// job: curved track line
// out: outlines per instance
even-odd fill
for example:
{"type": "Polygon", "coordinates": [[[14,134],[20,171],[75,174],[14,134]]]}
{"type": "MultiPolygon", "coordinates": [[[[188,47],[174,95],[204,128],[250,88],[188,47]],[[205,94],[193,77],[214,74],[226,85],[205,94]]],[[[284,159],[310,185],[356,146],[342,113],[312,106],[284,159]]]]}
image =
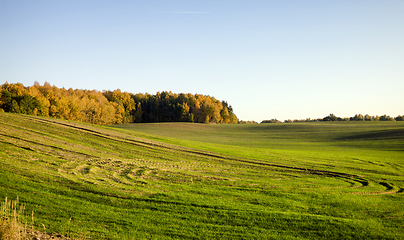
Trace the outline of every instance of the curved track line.
{"type": "MultiPolygon", "coordinates": [[[[163,143],[159,144],[151,142],[138,139],[117,139],[115,136],[95,130],[77,126],[74,125],[46,119],[41,119],[29,117],[30,119],[35,121],[50,124],[61,125],[69,128],[73,128],[87,133],[92,135],[114,141],[128,144],[132,144],[137,146],[155,150],[162,149],[172,151],[178,151],[199,156],[209,157],[231,161],[235,161],[249,164],[256,165],[272,167],[294,171],[304,172],[309,174],[316,175],[320,175],[329,177],[345,179],[353,181],[359,183],[363,187],[368,186],[370,181],[357,175],[325,170],[312,169],[308,168],[296,167],[284,165],[267,163],[263,162],[258,162],[250,159],[246,159],[238,158],[234,156],[229,156],[221,155],[210,152],[204,151],[178,146],[163,143]]],[[[403,192],[403,189],[398,190],[400,191],[390,190],[394,188],[387,183],[377,183],[385,187],[386,187],[386,191],[378,194],[385,194],[398,193],[403,192]]],[[[374,193],[368,193],[371,194],[376,194],[374,193]]]]}

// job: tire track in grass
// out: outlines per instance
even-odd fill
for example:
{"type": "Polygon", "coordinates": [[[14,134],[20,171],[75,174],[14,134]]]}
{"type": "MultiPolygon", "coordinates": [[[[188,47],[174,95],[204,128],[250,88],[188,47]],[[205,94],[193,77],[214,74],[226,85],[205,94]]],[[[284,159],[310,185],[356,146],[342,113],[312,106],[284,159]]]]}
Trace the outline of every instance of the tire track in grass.
{"type": "MultiPolygon", "coordinates": [[[[25,139],[18,137],[0,133],[0,136],[8,137],[9,138],[16,139],[21,141],[26,142],[33,144],[51,148],[67,152],[85,156],[88,157],[96,157],[88,154],[75,151],[66,149],[59,147],[41,143],[25,139]]],[[[35,151],[34,149],[26,147],[19,146],[15,144],[7,142],[4,142],[26,150],[35,151]]],[[[1,142],[3,142],[2,140],[1,142]]]]}
{"type": "Polygon", "coordinates": [[[403,189],[401,188],[397,190],[395,187],[385,182],[379,182],[378,184],[383,186],[386,187],[386,190],[382,192],[355,192],[351,194],[366,195],[379,195],[388,194],[399,193],[403,192],[403,189]]]}
{"type": "Polygon", "coordinates": [[[8,144],[13,146],[19,148],[30,151],[35,151],[35,150],[28,147],[19,146],[15,144],[9,142],[1,141],[0,139],[0,142],[4,144],[8,144]]]}
{"type": "MultiPolygon", "coordinates": [[[[148,149],[172,151],[173,152],[178,151],[194,155],[201,156],[235,162],[234,161],[247,164],[271,167],[288,170],[295,172],[300,172],[319,176],[323,176],[342,179],[353,181],[359,183],[363,187],[368,187],[371,181],[357,175],[325,170],[321,170],[308,168],[289,166],[285,165],[260,162],[249,159],[243,159],[232,156],[221,155],[210,152],[193,149],[189,148],[162,143],[158,144],[151,141],[147,141],[143,140],[126,138],[122,139],[116,139],[120,136],[116,136],[92,129],[86,128],[72,124],[65,123],[48,119],[41,119],[26,116],[34,121],[45,123],[49,123],[79,130],[98,137],[122,143],[131,144],[148,149]]],[[[384,194],[401,193],[403,189],[391,190],[396,188],[385,182],[376,184],[386,187],[386,191],[381,193],[379,191],[377,194],[384,194]]],[[[367,193],[359,193],[363,195],[367,193]]],[[[372,192],[368,194],[375,194],[372,192]]]]}

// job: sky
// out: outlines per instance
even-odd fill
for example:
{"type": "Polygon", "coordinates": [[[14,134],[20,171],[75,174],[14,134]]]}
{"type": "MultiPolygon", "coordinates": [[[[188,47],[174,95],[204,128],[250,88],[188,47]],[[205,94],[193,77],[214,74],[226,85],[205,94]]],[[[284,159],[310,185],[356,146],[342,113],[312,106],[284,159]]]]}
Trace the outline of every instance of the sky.
{"type": "Polygon", "coordinates": [[[311,1],[243,0],[152,0],[144,1],[62,0],[20,1],[2,0],[0,4],[0,83],[20,83],[31,87],[37,80],[41,85],[47,82],[61,88],[108,90],[120,89],[125,92],[154,94],[163,91],[209,95],[229,103],[240,120],[253,120],[258,122],[275,118],[279,120],[315,118],[322,118],[332,113],[340,117],[349,117],[359,114],[399,116],[404,114],[404,1],[344,0],[311,1]]]}

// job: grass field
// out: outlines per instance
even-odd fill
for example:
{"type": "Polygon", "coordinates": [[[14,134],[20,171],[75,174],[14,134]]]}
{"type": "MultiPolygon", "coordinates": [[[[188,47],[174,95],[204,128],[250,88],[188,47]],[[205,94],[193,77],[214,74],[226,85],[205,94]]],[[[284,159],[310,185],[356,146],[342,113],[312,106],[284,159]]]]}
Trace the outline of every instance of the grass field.
{"type": "Polygon", "coordinates": [[[360,122],[271,124],[249,125],[215,125],[180,123],[134,124],[103,127],[54,119],[4,113],[0,113],[0,198],[17,199],[26,205],[27,219],[31,220],[31,212],[34,211],[34,225],[38,230],[61,233],[68,236],[98,239],[355,239],[404,239],[404,122],[360,122]]]}

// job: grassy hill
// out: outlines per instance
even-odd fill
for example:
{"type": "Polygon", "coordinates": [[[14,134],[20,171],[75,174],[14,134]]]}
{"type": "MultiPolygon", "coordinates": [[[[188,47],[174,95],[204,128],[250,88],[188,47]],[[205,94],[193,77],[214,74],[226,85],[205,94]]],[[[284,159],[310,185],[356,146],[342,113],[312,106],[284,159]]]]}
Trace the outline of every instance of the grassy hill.
{"type": "Polygon", "coordinates": [[[403,222],[404,210],[404,122],[394,122],[261,124],[257,125],[213,125],[178,123],[116,125],[109,128],[74,122],[23,115],[0,113],[0,198],[17,199],[26,204],[27,219],[31,219],[31,211],[34,211],[34,225],[39,230],[59,233],[75,237],[82,235],[87,238],[100,239],[323,239],[400,239],[404,236],[403,222]]]}

